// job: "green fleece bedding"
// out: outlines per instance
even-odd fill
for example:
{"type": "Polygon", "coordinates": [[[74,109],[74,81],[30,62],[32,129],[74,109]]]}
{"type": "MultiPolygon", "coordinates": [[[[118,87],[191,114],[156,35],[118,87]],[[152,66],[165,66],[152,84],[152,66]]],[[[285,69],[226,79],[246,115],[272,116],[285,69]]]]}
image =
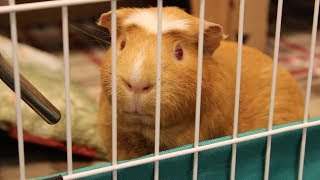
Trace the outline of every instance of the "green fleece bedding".
{"type": "MultiPolygon", "coordinates": [[[[296,180],[298,175],[302,129],[272,135],[269,179],[274,180],[296,180]]],[[[266,146],[267,138],[263,137],[249,141],[242,142],[237,145],[237,157],[235,178],[241,180],[258,180],[263,179],[265,162],[266,146]]],[[[199,153],[198,180],[205,180],[212,179],[217,180],[226,180],[230,179],[230,172],[232,152],[232,145],[228,145],[200,152],[199,153]]],[[[189,154],[162,160],[159,163],[159,179],[164,180],[177,180],[175,179],[191,180],[193,176],[193,154],[189,154]]],[[[318,180],[320,176],[320,160],[319,156],[320,148],[319,138],[320,134],[320,126],[308,128],[307,135],[305,155],[303,180],[318,180]]],[[[118,180],[142,180],[152,180],[154,177],[154,162],[118,170],[118,180]]],[[[76,179],[91,180],[96,180],[100,179],[107,180],[112,179],[112,172],[107,172],[76,179]]],[[[105,163],[74,170],[73,174],[93,170],[100,168],[111,166],[111,163],[105,163]]],[[[200,146],[212,144],[232,139],[232,136],[224,137],[201,142],[200,146]]],[[[194,146],[190,144],[185,146],[180,147],[162,152],[159,154],[165,154],[189,149],[194,146]]],[[[264,129],[260,129],[239,134],[238,137],[242,137],[267,131],[264,129]]],[[[302,123],[300,121],[274,126],[274,130],[302,123]]],[[[36,178],[37,180],[68,175],[64,172],[49,176],[36,178]]],[[[151,154],[137,159],[150,158],[155,155],[151,154]]],[[[312,121],[319,121],[320,117],[309,120],[312,121]]],[[[138,159],[127,161],[122,161],[118,163],[123,163],[137,160],[138,159]]]]}

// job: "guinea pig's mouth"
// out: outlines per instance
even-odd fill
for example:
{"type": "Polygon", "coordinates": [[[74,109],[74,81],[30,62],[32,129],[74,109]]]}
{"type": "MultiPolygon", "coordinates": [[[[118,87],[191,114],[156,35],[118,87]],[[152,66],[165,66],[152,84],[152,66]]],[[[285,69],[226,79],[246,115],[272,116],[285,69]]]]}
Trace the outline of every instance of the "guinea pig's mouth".
{"type": "Polygon", "coordinates": [[[136,111],[128,112],[130,111],[124,111],[124,113],[132,116],[141,116],[139,117],[143,116],[147,116],[152,117],[152,114],[143,113],[136,111]]]}

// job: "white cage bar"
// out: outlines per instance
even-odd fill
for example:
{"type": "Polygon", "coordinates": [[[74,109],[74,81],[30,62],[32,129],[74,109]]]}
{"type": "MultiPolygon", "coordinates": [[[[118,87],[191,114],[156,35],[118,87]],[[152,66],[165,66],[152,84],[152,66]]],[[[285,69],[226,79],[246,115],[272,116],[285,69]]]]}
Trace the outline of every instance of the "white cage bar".
{"type": "MultiPolygon", "coordinates": [[[[117,59],[116,54],[117,50],[116,48],[117,28],[116,26],[117,22],[117,18],[116,9],[117,7],[116,0],[111,0],[111,41],[112,61],[112,111],[112,165],[116,165],[117,163],[117,94],[116,90],[117,86],[116,79],[116,61],[117,59]]],[[[113,172],[113,180],[117,180],[117,172],[115,169],[113,172]]]]}
{"type": "MultiPolygon", "coordinates": [[[[314,64],[314,60],[316,44],[317,27],[318,23],[319,11],[319,0],[315,0],[314,8],[314,12],[312,29],[311,42],[310,59],[308,73],[307,85],[305,101],[304,119],[303,122],[304,124],[308,122],[309,110],[310,102],[310,98],[312,82],[313,70],[314,64]]],[[[304,159],[305,155],[306,138],[307,134],[307,129],[303,127],[302,135],[301,146],[300,155],[299,166],[298,179],[301,180],[303,179],[304,159]]]]}
{"type": "Polygon", "coordinates": [[[67,148],[67,168],[68,174],[72,174],[72,169],[73,164],[72,157],[72,131],[71,112],[70,91],[70,73],[69,52],[69,38],[68,17],[68,7],[64,6],[62,8],[62,17],[63,47],[64,58],[65,76],[65,83],[66,113],[66,128],[67,148]]]}
{"type": "MultiPolygon", "coordinates": [[[[204,31],[204,26],[205,0],[201,0],[200,3],[200,10],[199,21],[200,19],[199,27],[199,31],[198,56],[198,60],[197,79],[197,86],[196,109],[195,122],[194,141],[194,146],[196,149],[199,145],[200,122],[201,102],[201,96],[202,74],[203,54],[204,31]]],[[[198,152],[194,152],[193,180],[196,180],[198,175],[198,152]]]]}
{"type": "Polygon", "coordinates": [[[237,143],[253,140],[259,138],[263,138],[267,137],[267,143],[264,179],[269,179],[269,173],[271,149],[271,139],[273,135],[296,130],[303,129],[301,145],[300,159],[298,179],[302,180],[303,174],[305,150],[307,128],[320,125],[320,121],[308,122],[308,117],[314,59],[315,51],[317,26],[319,11],[319,0],[315,0],[312,34],[311,45],[310,60],[305,101],[305,111],[303,123],[278,129],[272,129],[273,116],[274,110],[274,102],[276,91],[276,79],[279,49],[279,44],[281,28],[281,18],[282,14],[283,0],[278,0],[278,7],[274,54],[274,63],[272,77],[272,88],[270,98],[270,105],[268,131],[237,138],[238,128],[240,89],[243,37],[243,32],[245,0],[240,0],[238,43],[237,70],[235,99],[233,133],[233,139],[228,140],[207,145],[199,146],[200,119],[201,89],[203,49],[204,18],[205,0],[200,0],[200,14],[199,33],[198,56],[197,91],[195,126],[195,134],[194,147],[192,148],[162,155],[159,154],[160,134],[160,103],[161,81],[161,55],[162,35],[161,31],[162,27],[162,0],[158,0],[157,37],[157,69],[155,133],[155,156],[138,160],[117,164],[117,128],[116,67],[116,18],[117,0],[65,0],[41,2],[15,5],[15,0],[9,0],[9,6],[0,6],[0,14],[5,13],[10,13],[10,22],[12,46],[12,55],[14,62],[14,78],[16,98],[17,123],[20,175],[20,179],[25,179],[25,168],[21,103],[21,98],[19,72],[19,61],[17,53],[17,31],[16,12],[26,11],[50,8],[61,7],[62,11],[63,47],[65,67],[65,81],[67,133],[67,154],[68,174],[63,177],[63,179],[75,179],[92,175],[113,171],[113,179],[117,180],[117,170],[153,162],[155,163],[154,176],[155,180],[159,179],[159,161],[170,158],[194,153],[193,175],[193,179],[197,179],[198,173],[198,152],[220,147],[225,146],[232,145],[232,157],[231,164],[230,179],[235,179],[236,165],[236,157],[237,143]],[[68,6],[101,2],[106,2],[111,1],[112,16],[111,21],[112,76],[112,166],[72,174],[72,136],[70,102],[70,87],[69,46],[68,13],[68,6]]]}
{"type": "MultiPolygon", "coordinates": [[[[241,0],[240,3],[239,19],[238,36],[238,44],[237,59],[237,63],[236,82],[235,101],[234,114],[233,133],[233,139],[237,139],[238,128],[239,112],[240,92],[241,71],[242,61],[242,54],[243,40],[244,16],[245,0],[241,0]]],[[[235,179],[236,165],[236,160],[237,144],[233,144],[232,147],[232,151],[231,168],[230,179],[233,180],[235,179]]]]}
{"type": "Polygon", "coordinates": [[[0,13],[4,13],[17,12],[26,11],[43,9],[61,7],[66,6],[70,6],[86,4],[90,4],[94,3],[112,1],[110,0],[89,0],[91,1],[85,0],[60,0],[58,1],[48,1],[42,2],[26,3],[17,5],[5,6],[0,6],[0,13]]]}
{"type": "MultiPolygon", "coordinates": [[[[157,3],[157,61],[156,82],[156,101],[155,130],[155,146],[154,155],[157,156],[159,155],[160,139],[160,115],[161,85],[161,78],[162,52],[162,16],[163,2],[162,0],[158,0],[157,3]]],[[[155,161],[154,168],[154,179],[157,180],[159,179],[159,161],[155,161]]]]}
{"type": "MultiPolygon", "coordinates": [[[[26,176],[25,173],[25,159],[24,150],[23,129],[22,113],[21,106],[21,88],[20,84],[19,67],[19,61],[17,52],[18,44],[17,29],[16,12],[10,12],[10,29],[11,33],[12,49],[12,56],[14,63],[14,85],[16,97],[15,99],[16,107],[17,128],[18,142],[19,163],[20,179],[24,180],[26,176]]],[[[15,0],[9,0],[9,6],[7,7],[11,7],[15,5],[15,0]]]]}
{"type": "MultiPolygon", "coordinates": [[[[277,72],[278,64],[279,48],[280,40],[281,24],[282,14],[283,4],[283,0],[278,0],[277,12],[276,27],[275,44],[274,48],[273,67],[272,79],[271,92],[269,112],[268,127],[268,131],[272,130],[273,122],[274,108],[276,89],[277,72]]],[[[272,136],[268,136],[267,139],[266,156],[265,161],[265,165],[264,180],[268,180],[269,178],[270,160],[271,150],[271,146],[272,136]]]]}

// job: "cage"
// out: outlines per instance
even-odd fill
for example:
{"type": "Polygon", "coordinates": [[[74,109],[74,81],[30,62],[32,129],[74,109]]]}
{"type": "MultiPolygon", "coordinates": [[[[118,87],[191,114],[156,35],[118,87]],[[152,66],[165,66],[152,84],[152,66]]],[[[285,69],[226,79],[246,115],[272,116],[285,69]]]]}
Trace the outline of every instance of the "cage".
{"type": "MultiPolygon", "coordinates": [[[[205,13],[211,7],[203,0],[199,0],[196,13],[200,20],[199,31],[196,111],[194,143],[164,151],[159,150],[160,133],[161,65],[161,32],[162,10],[164,6],[177,5],[183,7],[190,13],[192,4],[185,1],[168,2],[160,0],[150,2],[157,7],[157,68],[155,132],[155,152],[132,160],[118,161],[114,155],[111,162],[80,165],[74,168],[75,158],[94,159],[98,158],[103,159],[105,155],[99,139],[95,137],[94,132],[91,128],[96,126],[95,122],[87,120],[96,118],[94,114],[98,108],[95,104],[87,108],[86,103],[97,104],[95,99],[99,90],[97,79],[98,74],[97,69],[100,65],[103,53],[87,48],[87,44],[94,44],[104,49],[108,40],[114,55],[116,51],[116,10],[119,6],[144,6],[133,1],[126,5],[124,1],[110,0],[70,0],[26,2],[16,5],[14,0],[10,0],[0,7],[0,15],[8,13],[9,17],[1,16],[3,27],[0,31],[11,38],[0,37],[0,53],[13,64],[14,69],[11,88],[17,93],[10,93],[8,88],[2,83],[0,98],[0,119],[4,119],[0,126],[4,133],[18,140],[19,175],[14,177],[6,166],[7,159],[3,158],[0,177],[6,179],[27,179],[28,167],[25,162],[29,155],[25,151],[26,142],[63,150],[67,152],[67,166],[40,176],[31,175],[33,179],[300,179],[318,179],[320,163],[318,156],[320,146],[317,140],[320,131],[318,110],[320,102],[317,98],[319,77],[317,34],[319,10],[319,0],[314,0],[312,16],[308,21],[313,26],[310,34],[310,26],[305,25],[306,33],[299,36],[295,42],[288,36],[280,39],[282,24],[282,10],[289,9],[295,2],[289,5],[287,1],[279,0],[271,3],[276,6],[276,16],[274,23],[274,37],[270,38],[269,47],[264,50],[272,55],[274,60],[270,97],[270,110],[268,127],[238,134],[237,128],[228,136],[208,140],[199,142],[201,90],[204,28],[205,13]],[[285,66],[298,79],[305,90],[305,104],[304,119],[280,125],[272,125],[277,82],[276,75],[278,62],[285,66]],[[63,120],[55,125],[47,125],[33,110],[22,103],[23,93],[23,83],[20,72],[60,109],[63,120]],[[87,24],[70,25],[71,18],[76,21],[87,16],[81,10],[94,16],[84,21],[96,20],[96,14],[104,11],[110,7],[112,14],[112,26],[111,37],[105,36],[105,29],[98,29],[87,24]],[[18,37],[22,37],[21,41],[36,38],[31,44],[43,50],[63,48],[63,53],[57,53],[53,56],[28,45],[18,43],[18,37]],[[53,9],[50,21],[59,28],[43,26],[49,11],[53,9]],[[96,38],[79,38],[79,32],[92,36],[91,29],[101,33],[96,38]],[[27,31],[17,30],[21,21],[23,28],[38,26],[37,30],[27,31]],[[22,14],[30,11],[38,11],[40,24],[34,20],[35,15],[22,14]],[[80,47],[86,53],[82,56],[74,50],[80,47]],[[300,40],[302,47],[293,43],[300,40]],[[94,6],[97,2],[102,6],[94,6]],[[85,9],[88,4],[92,8],[85,9]],[[281,48],[286,50],[281,54],[281,48]],[[87,86],[84,91],[82,86],[87,86]],[[57,40],[58,35],[62,38],[57,40]],[[310,46],[310,51],[306,46],[310,46]]],[[[238,126],[241,77],[242,48],[246,41],[245,25],[254,23],[245,21],[246,5],[251,0],[240,0],[227,3],[240,8],[236,11],[237,15],[237,31],[231,35],[237,40],[237,80],[235,86],[234,128],[238,126]]],[[[113,116],[112,140],[113,147],[117,143],[116,116],[113,116]]],[[[112,97],[112,111],[116,112],[116,97],[115,84],[113,84],[112,97]]],[[[33,159],[40,153],[40,146],[32,146],[33,159]]],[[[41,164],[34,167],[35,171],[41,171],[41,164]]],[[[65,153],[54,151],[50,153],[60,153],[64,160],[65,153]]],[[[310,11],[310,4],[306,3],[307,11],[310,11]]],[[[112,66],[112,74],[116,72],[116,67],[112,66]]],[[[113,154],[117,153],[117,148],[112,148],[113,154]]],[[[114,65],[117,57],[113,56],[112,61],[114,65]]],[[[112,75],[113,83],[116,77],[112,75]]],[[[52,156],[53,163],[57,163],[52,156]]]]}

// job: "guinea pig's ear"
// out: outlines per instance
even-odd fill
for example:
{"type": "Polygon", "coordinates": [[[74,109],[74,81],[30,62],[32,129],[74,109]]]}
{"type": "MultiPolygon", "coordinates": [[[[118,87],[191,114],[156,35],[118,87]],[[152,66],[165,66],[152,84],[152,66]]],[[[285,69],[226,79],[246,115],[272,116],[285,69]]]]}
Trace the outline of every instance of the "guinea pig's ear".
{"type": "MultiPolygon", "coordinates": [[[[123,21],[129,16],[132,11],[132,9],[130,8],[121,8],[123,9],[119,9],[116,11],[117,23],[117,30],[119,30],[122,25],[123,21]]],[[[97,23],[97,25],[107,28],[111,33],[111,27],[112,11],[109,11],[109,12],[101,14],[101,15],[97,23]]]]}
{"type": "Polygon", "coordinates": [[[110,10],[109,12],[101,14],[99,19],[97,23],[97,25],[107,28],[110,32],[111,26],[111,15],[112,17],[111,13],[112,13],[110,10]]]}
{"type": "Polygon", "coordinates": [[[204,55],[206,55],[211,56],[215,50],[219,47],[221,41],[227,37],[228,36],[224,35],[222,26],[218,24],[213,23],[206,21],[205,20],[204,27],[204,55]]]}

